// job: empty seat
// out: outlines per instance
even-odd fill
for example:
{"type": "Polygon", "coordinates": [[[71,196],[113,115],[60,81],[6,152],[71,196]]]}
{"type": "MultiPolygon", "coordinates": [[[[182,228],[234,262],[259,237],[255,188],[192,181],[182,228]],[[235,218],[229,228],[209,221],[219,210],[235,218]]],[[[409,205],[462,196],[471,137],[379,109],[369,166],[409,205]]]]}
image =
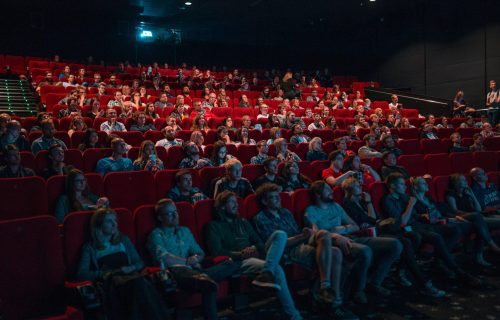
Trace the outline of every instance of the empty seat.
{"type": "Polygon", "coordinates": [[[449,154],[442,153],[438,154],[428,154],[424,156],[424,160],[426,169],[426,173],[430,173],[433,177],[438,176],[451,175],[453,172],[450,161],[448,155],[449,154]]]}
{"type": "Polygon", "coordinates": [[[472,138],[472,137],[474,134],[475,133],[481,132],[481,129],[477,128],[458,128],[457,131],[461,136],[463,138],[472,138]]]}
{"type": "Polygon", "coordinates": [[[449,176],[436,176],[438,177],[433,177],[433,181],[436,200],[439,202],[444,202],[445,200],[445,193],[449,186],[449,176]]]}
{"type": "Polygon", "coordinates": [[[487,151],[500,151],[500,137],[493,137],[495,138],[490,138],[484,139],[484,145],[487,151]]]}
{"type": "Polygon", "coordinates": [[[134,147],[139,147],[144,139],[144,138],[141,132],[137,131],[129,131],[125,132],[113,132],[113,134],[115,134],[122,138],[126,143],[134,147]]]}
{"type": "Polygon", "coordinates": [[[165,164],[165,168],[172,169],[180,168],[179,167],[179,165],[182,160],[185,156],[183,149],[181,146],[173,146],[168,149],[167,154],[167,161],[165,164]]]}
{"type": "Polygon", "coordinates": [[[474,152],[474,165],[480,167],[487,172],[500,170],[499,169],[499,162],[496,156],[496,152],[490,151],[486,151],[482,152],[474,152]]]}
{"type": "Polygon", "coordinates": [[[398,164],[404,167],[409,172],[411,176],[422,176],[426,174],[427,172],[423,156],[419,154],[415,154],[417,155],[401,155],[398,159],[398,164]]]}
{"type": "Polygon", "coordinates": [[[263,165],[259,165],[247,164],[243,166],[242,171],[242,176],[249,180],[252,184],[255,179],[256,179],[264,174],[265,172],[263,165]]]}
{"type": "Polygon", "coordinates": [[[369,188],[369,192],[371,196],[373,205],[377,214],[380,215],[380,210],[381,200],[386,193],[388,192],[384,182],[374,182],[369,188]]]}
{"type": "Polygon", "coordinates": [[[54,217],[44,216],[21,219],[0,222],[0,274],[0,313],[4,319],[29,319],[51,317],[51,319],[83,319],[83,317],[76,309],[66,307],[64,285],[65,271],[59,231],[57,222],[54,217]]]}
{"type": "Polygon", "coordinates": [[[400,128],[398,131],[398,137],[402,139],[418,139],[419,137],[419,130],[416,128],[400,128]]]}
{"type": "Polygon", "coordinates": [[[291,197],[292,203],[294,210],[293,214],[297,223],[301,226],[304,224],[303,217],[306,209],[309,205],[313,204],[313,201],[310,189],[298,189],[294,191],[291,197]]]}
{"type": "Polygon", "coordinates": [[[328,160],[319,160],[315,161],[310,162],[310,170],[308,170],[302,171],[302,174],[306,175],[312,181],[321,180],[322,178],[322,174],[323,170],[328,168],[330,164],[328,160]]]}
{"type": "Polygon", "coordinates": [[[213,188],[215,185],[215,179],[222,177],[225,173],[225,168],[222,166],[218,167],[206,167],[202,168],[199,172],[201,183],[201,187],[203,191],[207,196],[211,197],[213,194],[213,188]]]}
{"type": "Polygon", "coordinates": [[[449,157],[451,164],[452,169],[454,173],[464,173],[462,174],[469,173],[469,172],[474,166],[475,165],[473,155],[471,152],[455,152],[449,154],[449,157]]]}
{"type": "Polygon", "coordinates": [[[112,206],[119,208],[123,207],[133,211],[137,206],[147,204],[155,203],[156,197],[153,175],[147,171],[134,171],[130,172],[112,172],[107,174],[104,178],[103,182],[104,188],[104,192],[109,199],[112,206]]]}
{"type": "Polygon", "coordinates": [[[421,150],[423,154],[431,154],[444,153],[448,153],[449,149],[450,148],[447,148],[446,144],[441,142],[439,139],[421,139],[420,142],[421,150]]]}
{"type": "Polygon", "coordinates": [[[397,145],[402,151],[403,154],[406,155],[419,154],[420,152],[420,145],[419,140],[415,139],[407,139],[405,140],[398,140],[397,145]]]}
{"type": "Polygon", "coordinates": [[[32,177],[0,179],[0,193],[5,200],[0,207],[0,220],[14,219],[46,214],[48,213],[48,208],[47,195],[45,185],[45,181],[40,177],[34,176],[32,177]]]}
{"type": "Polygon", "coordinates": [[[250,161],[252,157],[257,155],[258,154],[257,149],[255,145],[252,145],[240,144],[237,149],[237,155],[236,155],[242,164],[250,164],[250,161]]]}
{"type": "Polygon", "coordinates": [[[437,136],[440,138],[449,138],[451,135],[455,130],[456,129],[450,128],[438,128],[436,131],[437,136]]]}

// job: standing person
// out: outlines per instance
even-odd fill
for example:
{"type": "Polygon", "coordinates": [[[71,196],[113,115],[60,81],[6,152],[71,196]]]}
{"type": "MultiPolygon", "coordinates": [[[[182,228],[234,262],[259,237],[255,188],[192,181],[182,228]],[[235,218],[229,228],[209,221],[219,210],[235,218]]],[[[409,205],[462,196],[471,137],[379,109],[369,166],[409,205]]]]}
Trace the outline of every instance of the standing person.
{"type": "Polygon", "coordinates": [[[282,207],[279,192],[278,185],[267,183],[257,189],[257,194],[262,210],[253,218],[257,233],[263,238],[269,238],[272,234],[278,230],[284,231],[287,236],[287,241],[285,249],[285,259],[302,265],[310,269],[318,268],[320,273],[319,286],[319,291],[314,293],[315,300],[324,305],[334,308],[334,314],[336,318],[347,319],[357,319],[357,317],[345,308],[341,308],[342,302],[340,285],[341,281],[342,255],[341,250],[332,246],[332,235],[326,230],[311,229],[306,227],[300,230],[291,213],[288,209],[282,207]]]}
{"type": "Polygon", "coordinates": [[[354,267],[356,271],[353,277],[355,281],[353,293],[353,298],[356,302],[364,304],[367,300],[365,294],[365,287],[367,292],[386,297],[390,296],[390,290],[382,286],[383,281],[389,272],[392,265],[399,257],[402,249],[402,245],[398,240],[390,238],[368,237],[354,237],[353,234],[359,231],[359,226],[347,214],[340,205],[334,202],[332,189],[323,181],[317,181],[312,184],[311,188],[314,204],[306,208],[304,217],[307,225],[331,232],[335,245],[341,249],[346,260],[351,262],[355,261],[354,267]],[[368,282],[368,271],[373,262],[373,275],[369,284],[368,282]]]}
{"type": "Polygon", "coordinates": [[[407,269],[413,277],[422,294],[437,298],[442,297],[447,293],[434,287],[431,281],[427,279],[419,267],[416,260],[416,251],[420,245],[420,237],[412,241],[415,237],[406,236],[399,228],[394,228],[389,232],[385,230],[383,225],[377,221],[377,216],[370,195],[362,190],[361,186],[357,180],[353,178],[349,178],[342,183],[342,189],[345,195],[343,207],[346,212],[358,225],[363,233],[371,229],[376,229],[376,234],[385,237],[392,237],[396,238],[402,243],[403,247],[401,255],[401,260],[398,267],[399,282],[402,286],[407,287],[411,286],[412,282],[406,276],[407,269]]]}
{"type": "Polygon", "coordinates": [[[144,264],[131,241],[128,237],[122,234],[118,228],[117,215],[113,210],[103,208],[97,210],[93,215],[90,222],[90,241],[83,246],[81,259],[78,267],[77,278],[81,280],[88,280],[97,284],[103,289],[104,297],[103,296],[105,313],[108,319],[155,319],[162,320],[168,317],[167,311],[163,301],[153,285],[140,274],[144,268],[144,264]]]}
{"type": "Polygon", "coordinates": [[[202,293],[203,299],[204,318],[212,320],[217,319],[217,306],[216,302],[218,285],[217,283],[226,278],[231,276],[237,271],[238,265],[230,259],[209,268],[202,268],[201,263],[205,257],[205,253],[195,240],[193,235],[187,227],[179,226],[179,214],[175,204],[172,200],[164,198],[158,201],[155,206],[155,211],[159,226],[154,229],[149,235],[147,245],[149,252],[153,259],[155,265],[160,266],[167,267],[180,288],[187,291],[202,293]]]}
{"type": "Polygon", "coordinates": [[[496,85],[496,81],[494,80],[490,80],[489,85],[489,91],[486,98],[486,107],[489,109],[488,112],[489,123],[493,126],[494,126],[498,123],[498,119],[499,111],[498,109],[500,105],[500,92],[496,85]]]}
{"type": "Polygon", "coordinates": [[[244,274],[257,274],[251,284],[262,287],[277,290],[277,295],[286,314],[293,320],[301,320],[302,316],[295,306],[287,284],[285,274],[279,263],[282,257],[287,241],[287,234],[282,231],[275,231],[264,243],[248,221],[239,217],[238,210],[238,202],[236,194],[227,190],[218,194],[215,200],[215,211],[216,219],[209,223],[207,229],[207,243],[210,253],[215,256],[229,256],[234,260],[241,263],[240,271],[244,274]]]}

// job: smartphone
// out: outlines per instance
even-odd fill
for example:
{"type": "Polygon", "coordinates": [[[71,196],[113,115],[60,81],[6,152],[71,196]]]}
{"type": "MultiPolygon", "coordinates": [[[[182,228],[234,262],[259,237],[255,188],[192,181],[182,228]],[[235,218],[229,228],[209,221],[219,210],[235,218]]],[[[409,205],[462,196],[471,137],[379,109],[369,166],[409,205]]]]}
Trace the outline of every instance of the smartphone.
{"type": "Polygon", "coordinates": [[[150,156],[150,160],[154,162],[156,162],[156,156],[157,155],[153,154],[150,156]]]}

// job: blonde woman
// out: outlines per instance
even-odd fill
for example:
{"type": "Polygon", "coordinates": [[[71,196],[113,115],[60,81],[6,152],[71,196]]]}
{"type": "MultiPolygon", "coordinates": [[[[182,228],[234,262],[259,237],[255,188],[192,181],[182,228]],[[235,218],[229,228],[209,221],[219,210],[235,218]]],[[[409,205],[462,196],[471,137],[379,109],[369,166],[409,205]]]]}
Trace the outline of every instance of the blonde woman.
{"type": "Polygon", "coordinates": [[[77,131],[82,132],[87,130],[87,126],[84,120],[81,116],[75,116],[72,120],[69,127],[68,133],[69,137],[71,137],[73,133],[77,131]]]}
{"type": "Polygon", "coordinates": [[[163,162],[158,158],[155,150],[154,143],[150,140],[146,140],[142,142],[139,152],[138,158],[134,161],[133,166],[134,170],[138,171],[143,170],[149,171],[154,173],[160,170],[164,169],[163,162]]]}

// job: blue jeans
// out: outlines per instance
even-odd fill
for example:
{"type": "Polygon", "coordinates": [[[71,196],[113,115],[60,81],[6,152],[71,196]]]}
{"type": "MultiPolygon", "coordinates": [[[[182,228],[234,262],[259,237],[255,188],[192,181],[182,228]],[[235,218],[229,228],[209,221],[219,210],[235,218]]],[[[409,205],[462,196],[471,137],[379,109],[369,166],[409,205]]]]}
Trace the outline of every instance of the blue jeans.
{"type": "Polygon", "coordinates": [[[265,246],[266,252],[266,256],[265,260],[254,258],[246,259],[242,261],[241,270],[243,274],[252,274],[259,273],[263,271],[267,271],[274,275],[277,284],[282,288],[278,291],[277,296],[280,301],[285,312],[289,315],[292,320],[298,320],[302,318],[295,306],[287,284],[285,273],[279,264],[288,240],[288,237],[286,233],[282,231],[275,231],[266,242],[265,246]]]}

